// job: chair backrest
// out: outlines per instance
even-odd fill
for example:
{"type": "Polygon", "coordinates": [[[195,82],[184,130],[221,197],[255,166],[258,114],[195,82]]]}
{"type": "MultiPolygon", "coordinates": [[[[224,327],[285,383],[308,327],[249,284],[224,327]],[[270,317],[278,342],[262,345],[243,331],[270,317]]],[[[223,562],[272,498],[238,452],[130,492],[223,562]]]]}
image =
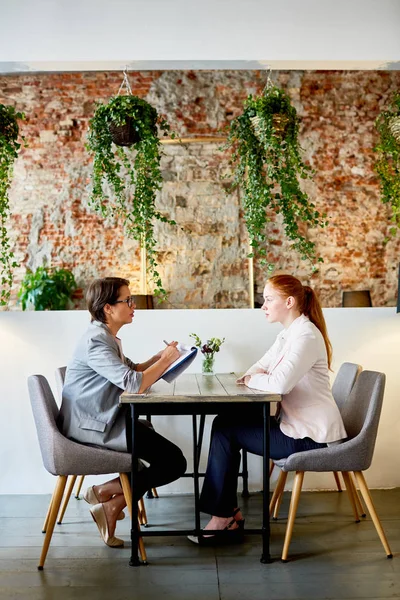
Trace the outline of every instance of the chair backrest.
{"type": "Polygon", "coordinates": [[[345,362],[340,367],[332,387],[332,393],[335,401],[340,411],[342,411],[343,407],[347,401],[358,376],[362,372],[362,367],[356,363],[345,362]]]}
{"type": "MultiPolygon", "coordinates": [[[[53,475],[91,475],[121,472],[129,472],[131,468],[131,454],[127,452],[120,452],[103,448],[93,447],[78,443],[65,437],[58,428],[56,422],[59,411],[52,392],[46,378],[41,375],[33,375],[28,378],[28,386],[32,409],[35,422],[44,466],[53,475]]],[[[141,464],[139,460],[139,469],[141,464]]]]}
{"type": "Polygon", "coordinates": [[[46,470],[53,474],[56,474],[53,449],[54,447],[55,436],[59,436],[60,434],[56,424],[56,420],[58,416],[59,410],[50,387],[45,377],[41,375],[33,375],[28,378],[28,387],[31,405],[43,461],[46,470]]]}
{"type": "Polygon", "coordinates": [[[64,384],[66,371],[66,366],[62,366],[64,367],[60,367],[55,370],[55,378],[58,396],[61,401],[62,399],[62,392],[64,384]]]}
{"type": "Polygon", "coordinates": [[[341,413],[348,437],[356,442],[355,453],[359,454],[358,458],[359,468],[351,470],[364,470],[370,467],[372,459],[376,440],[379,422],[383,401],[386,377],[383,373],[372,371],[363,371],[359,375],[347,402],[344,405],[341,413]]]}

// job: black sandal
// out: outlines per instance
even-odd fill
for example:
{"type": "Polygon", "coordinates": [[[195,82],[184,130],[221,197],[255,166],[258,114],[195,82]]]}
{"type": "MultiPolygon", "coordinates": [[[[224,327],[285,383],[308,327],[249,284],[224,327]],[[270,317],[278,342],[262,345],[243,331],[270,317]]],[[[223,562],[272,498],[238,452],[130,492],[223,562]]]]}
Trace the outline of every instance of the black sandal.
{"type": "MultiPolygon", "coordinates": [[[[227,524],[225,528],[217,532],[210,535],[193,536],[189,535],[187,536],[190,541],[199,545],[204,546],[227,545],[235,543],[242,543],[244,540],[244,526],[245,520],[243,519],[238,521],[233,517],[241,510],[238,507],[233,513],[231,521],[227,524]],[[234,529],[230,529],[231,526],[237,522],[238,527],[234,529]]],[[[203,532],[208,531],[203,529],[203,532]]]]}

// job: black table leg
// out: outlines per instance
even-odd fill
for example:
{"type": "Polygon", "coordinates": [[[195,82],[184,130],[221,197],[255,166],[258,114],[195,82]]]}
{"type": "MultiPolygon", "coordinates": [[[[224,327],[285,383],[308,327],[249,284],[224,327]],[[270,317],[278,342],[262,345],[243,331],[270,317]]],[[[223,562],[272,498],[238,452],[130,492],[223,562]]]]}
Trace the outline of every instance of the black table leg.
{"type": "Polygon", "coordinates": [[[242,476],[243,484],[242,493],[242,497],[248,497],[250,496],[248,488],[248,468],[247,455],[247,451],[244,449],[242,449],[242,476]]]}
{"type": "Polygon", "coordinates": [[[202,414],[200,417],[199,430],[197,446],[197,468],[199,468],[200,460],[201,456],[202,444],[204,432],[206,415],[202,414]]]}
{"type": "MultiPolygon", "coordinates": [[[[146,497],[148,499],[153,499],[154,497],[152,490],[153,489],[149,489],[147,492],[146,497]]],[[[146,415],[146,420],[150,422],[151,424],[151,415],[149,414],[146,415]]]]}
{"type": "Polygon", "coordinates": [[[139,559],[138,548],[139,539],[138,520],[138,504],[133,497],[133,491],[138,488],[136,484],[138,472],[138,461],[136,457],[135,438],[135,428],[137,417],[135,409],[135,404],[131,402],[131,409],[132,427],[131,438],[132,448],[131,453],[132,457],[131,478],[132,504],[131,535],[131,556],[129,564],[131,566],[138,566],[141,564],[139,559]]]}
{"type": "Polygon", "coordinates": [[[199,498],[199,491],[198,458],[198,451],[197,428],[197,415],[192,415],[193,431],[193,466],[194,488],[195,512],[195,535],[200,535],[200,521],[199,498]]]}
{"type": "Polygon", "coordinates": [[[263,405],[263,486],[263,513],[262,536],[262,553],[260,561],[262,563],[271,563],[270,550],[270,531],[269,508],[269,479],[270,441],[270,433],[269,429],[270,425],[269,420],[269,404],[265,403],[263,405]]]}

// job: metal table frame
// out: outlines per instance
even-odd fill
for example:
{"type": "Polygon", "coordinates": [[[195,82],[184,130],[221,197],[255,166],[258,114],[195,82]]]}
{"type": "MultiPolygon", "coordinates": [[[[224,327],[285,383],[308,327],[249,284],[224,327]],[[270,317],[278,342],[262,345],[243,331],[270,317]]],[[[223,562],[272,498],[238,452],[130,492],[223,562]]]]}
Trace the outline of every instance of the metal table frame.
{"type": "MultiPolygon", "coordinates": [[[[122,394],[121,403],[130,403],[132,419],[132,456],[131,489],[135,489],[138,463],[135,442],[135,429],[134,424],[140,414],[163,415],[192,415],[193,449],[193,470],[195,509],[195,528],[190,530],[144,531],[138,532],[138,507],[136,502],[132,502],[131,539],[131,558],[129,564],[133,566],[139,566],[138,545],[139,537],[182,535],[203,535],[200,523],[199,496],[199,465],[197,416],[226,414],[232,411],[232,404],[236,407],[241,406],[257,414],[262,415],[264,431],[263,456],[263,516],[261,529],[245,529],[246,534],[262,534],[262,552],[260,560],[263,563],[270,563],[269,482],[269,403],[281,400],[279,395],[251,390],[243,386],[231,384],[239,375],[232,373],[218,376],[182,375],[179,379],[179,389],[184,389],[185,381],[190,382],[192,389],[194,381],[201,383],[198,393],[175,393],[174,384],[165,387],[165,382],[158,382],[144,394],[122,394]],[[221,393],[207,394],[207,389],[213,388],[217,382],[221,387],[221,393]]],[[[207,530],[207,535],[214,533],[225,535],[220,531],[207,530]]]]}

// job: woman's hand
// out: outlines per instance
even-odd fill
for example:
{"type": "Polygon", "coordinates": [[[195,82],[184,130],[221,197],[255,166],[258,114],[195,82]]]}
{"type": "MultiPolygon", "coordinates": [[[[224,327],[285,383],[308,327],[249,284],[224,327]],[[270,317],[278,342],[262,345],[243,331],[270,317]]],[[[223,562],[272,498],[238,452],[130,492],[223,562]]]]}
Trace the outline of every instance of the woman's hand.
{"type": "Polygon", "coordinates": [[[177,341],[173,341],[164,349],[159,353],[160,355],[159,359],[155,361],[153,356],[152,362],[143,372],[141,384],[139,389],[139,393],[143,393],[146,389],[159,379],[166,370],[174,361],[180,357],[180,354],[176,347],[178,343],[177,341]]]}
{"type": "Polygon", "coordinates": [[[259,374],[260,373],[265,374],[268,372],[260,368],[258,368],[250,374],[246,375],[246,374],[236,380],[236,384],[247,385],[249,381],[251,376],[255,374],[259,374]]]}
{"type": "Polygon", "coordinates": [[[166,360],[170,364],[176,360],[180,357],[180,354],[176,347],[178,343],[177,341],[172,341],[163,351],[162,349],[160,358],[166,360]]]}

